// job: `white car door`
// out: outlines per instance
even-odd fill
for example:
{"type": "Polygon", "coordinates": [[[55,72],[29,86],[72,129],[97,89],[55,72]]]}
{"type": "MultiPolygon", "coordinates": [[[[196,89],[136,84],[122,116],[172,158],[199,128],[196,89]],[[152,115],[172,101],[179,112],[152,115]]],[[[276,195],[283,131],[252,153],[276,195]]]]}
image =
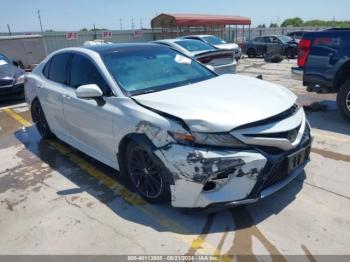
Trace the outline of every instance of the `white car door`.
{"type": "Polygon", "coordinates": [[[89,84],[95,84],[99,86],[103,92],[105,96],[111,95],[111,91],[95,65],[90,59],[83,55],[79,54],[74,54],[71,63],[70,70],[69,93],[63,99],[63,106],[65,119],[68,126],[71,137],[74,141],[75,145],[81,150],[91,156],[109,165],[113,165],[112,160],[116,165],[116,147],[113,132],[113,107],[107,103],[101,104],[93,99],[81,99],[76,96],[75,91],[79,86],[89,84]]]}
{"type": "Polygon", "coordinates": [[[37,89],[39,100],[43,109],[51,130],[53,132],[59,137],[63,139],[69,135],[63,112],[62,99],[66,94],[67,71],[69,59],[70,59],[71,55],[70,53],[61,53],[52,57],[49,62],[45,66],[43,72],[44,78],[38,81],[37,85],[37,89]]]}

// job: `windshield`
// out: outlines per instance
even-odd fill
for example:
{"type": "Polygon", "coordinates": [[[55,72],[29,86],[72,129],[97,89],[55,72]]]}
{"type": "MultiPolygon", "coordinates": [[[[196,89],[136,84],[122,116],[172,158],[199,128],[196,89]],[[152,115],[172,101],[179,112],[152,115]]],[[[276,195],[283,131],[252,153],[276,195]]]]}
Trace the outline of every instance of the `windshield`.
{"type": "Polygon", "coordinates": [[[2,65],[6,65],[10,63],[9,59],[5,56],[2,54],[0,54],[0,67],[2,65]]]}
{"type": "Polygon", "coordinates": [[[124,50],[107,53],[101,55],[106,66],[111,74],[121,87],[125,91],[130,95],[134,95],[158,91],[190,84],[205,80],[216,76],[216,74],[209,70],[204,66],[193,60],[169,48],[163,47],[150,47],[134,50],[124,50]]]}
{"type": "Polygon", "coordinates": [[[216,50],[215,48],[199,40],[182,40],[174,42],[187,50],[191,52],[204,51],[209,51],[216,50]]]}
{"type": "Polygon", "coordinates": [[[205,41],[213,45],[217,45],[226,44],[226,42],[220,38],[215,36],[205,36],[203,37],[202,37],[205,41]]]}
{"type": "Polygon", "coordinates": [[[292,38],[288,36],[278,36],[278,37],[282,42],[287,43],[295,40],[292,39],[294,38],[292,38]]]}

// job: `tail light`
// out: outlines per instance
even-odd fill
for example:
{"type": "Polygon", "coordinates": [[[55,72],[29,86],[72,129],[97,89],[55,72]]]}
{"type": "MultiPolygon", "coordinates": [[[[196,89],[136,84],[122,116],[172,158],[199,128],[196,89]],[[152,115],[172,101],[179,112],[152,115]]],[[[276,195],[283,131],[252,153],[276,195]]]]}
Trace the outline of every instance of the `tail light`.
{"type": "Polygon", "coordinates": [[[300,67],[304,67],[306,64],[308,57],[310,53],[312,42],[311,40],[307,39],[302,39],[299,44],[298,59],[298,66],[300,67]]]}

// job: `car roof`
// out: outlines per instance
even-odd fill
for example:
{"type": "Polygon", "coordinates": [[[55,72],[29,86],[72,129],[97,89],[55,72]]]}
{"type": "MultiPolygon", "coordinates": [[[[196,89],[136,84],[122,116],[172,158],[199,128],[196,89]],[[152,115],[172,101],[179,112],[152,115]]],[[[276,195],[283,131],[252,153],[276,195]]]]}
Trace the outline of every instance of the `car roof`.
{"type": "Polygon", "coordinates": [[[183,37],[206,37],[215,36],[213,35],[207,35],[204,34],[200,35],[188,35],[183,37]]]}
{"type": "Polygon", "coordinates": [[[177,38],[174,38],[170,39],[162,39],[154,41],[155,43],[160,42],[174,43],[178,41],[194,41],[191,39],[177,38]]]}

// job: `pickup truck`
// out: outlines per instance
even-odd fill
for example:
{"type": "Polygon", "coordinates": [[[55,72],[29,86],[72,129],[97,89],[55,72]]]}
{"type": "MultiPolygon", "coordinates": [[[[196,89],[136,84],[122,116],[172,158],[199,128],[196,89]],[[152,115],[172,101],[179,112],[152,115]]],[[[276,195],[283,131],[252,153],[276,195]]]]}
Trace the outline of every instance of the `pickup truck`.
{"type": "Polygon", "coordinates": [[[308,91],[313,92],[321,92],[337,93],[337,103],[343,115],[350,120],[350,29],[327,29],[327,30],[315,32],[305,32],[302,39],[299,44],[298,63],[298,68],[292,68],[292,72],[300,75],[303,79],[303,85],[306,86],[308,91]]]}

